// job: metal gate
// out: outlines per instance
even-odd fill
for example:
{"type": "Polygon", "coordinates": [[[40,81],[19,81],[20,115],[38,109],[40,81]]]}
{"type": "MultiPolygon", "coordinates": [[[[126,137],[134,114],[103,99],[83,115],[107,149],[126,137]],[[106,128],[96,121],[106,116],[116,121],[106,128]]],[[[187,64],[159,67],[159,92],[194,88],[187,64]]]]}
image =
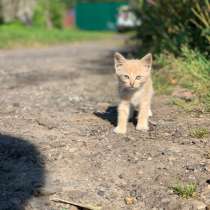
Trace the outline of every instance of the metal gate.
{"type": "Polygon", "coordinates": [[[76,13],[76,26],[81,29],[88,30],[115,30],[116,28],[116,23],[118,11],[118,8],[123,5],[127,5],[129,3],[123,2],[111,2],[109,3],[79,3],[77,4],[75,9],[76,13]]]}

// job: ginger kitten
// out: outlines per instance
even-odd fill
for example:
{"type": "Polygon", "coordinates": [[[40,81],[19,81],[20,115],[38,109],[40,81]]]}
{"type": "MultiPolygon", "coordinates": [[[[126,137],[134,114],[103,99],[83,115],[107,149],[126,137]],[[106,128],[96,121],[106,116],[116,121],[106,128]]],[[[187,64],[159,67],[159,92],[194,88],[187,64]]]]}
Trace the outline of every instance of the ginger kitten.
{"type": "Polygon", "coordinates": [[[151,107],[151,101],[153,94],[153,88],[151,76],[152,60],[152,55],[148,54],[139,60],[135,59],[128,60],[119,53],[115,53],[114,57],[116,74],[118,78],[119,82],[119,93],[121,101],[118,106],[118,124],[114,131],[116,133],[126,134],[127,128],[127,124],[129,117],[132,117],[134,108],[138,111],[138,116],[136,130],[149,130],[148,120],[149,116],[152,116],[151,107]]]}

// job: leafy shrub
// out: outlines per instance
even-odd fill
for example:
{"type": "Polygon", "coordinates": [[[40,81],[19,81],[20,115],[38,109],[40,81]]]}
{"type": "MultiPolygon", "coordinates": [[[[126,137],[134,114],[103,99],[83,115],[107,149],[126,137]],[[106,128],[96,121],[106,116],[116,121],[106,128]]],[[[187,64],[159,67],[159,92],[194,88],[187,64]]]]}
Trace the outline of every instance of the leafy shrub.
{"type": "Polygon", "coordinates": [[[143,41],[143,43],[149,43],[148,47],[152,47],[152,51],[160,52],[164,49],[166,49],[177,54],[179,53],[181,48],[183,44],[187,44],[193,48],[198,48],[203,51],[209,51],[209,42],[210,36],[209,32],[210,24],[210,3],[206,0],[196,1],[198,0],[179,0],[175,1],[167,0],[158,0],[154,1],[150,0],[136,0],[138,6],[135,10],[137,14],[142,20],[142,25],[138,29],[138,35],[143,41]]]}
{"type": "Polygon", "coordinates": [[[203,4],[199,3],[199,1],[195,3],[195,7],[192,10],[195,16],[195,18],[191,20],[199,29],[200,27],[201,32],[201,36],[202,36],[208,41],[206,42],[210,42],[210,14],[209,16],[210,10],[210,2],[208,0],[204,0],[203,4]]]}
{"type": "Polygon", "coordinates": [[[37,6],[34,13],[33,21],[34,25],[44,27],[49,27],[62,28],[63,26],[63,17],[65,13],[67,4],[66,6],[63,2],[64,1],[54,0],[39,0],[37,4],[37,6]]]}
{"type": "Polygon", "coordinates": [[[47,25],[47,18],[46,7],[47,7],[45,2],[43,0],[39,0],[36,6],[33,17],[33,25],[35,26],[42,27],[46,27],[47,25]]]}
{"type": "Polygon", "coordinates": [[[63,19],[65,12],[65,7],[64,3],[59,0],[50,0],[49,5],[49,10],[50,18],[54,27],[58,28],[62,28],[63,26],[63,19]]]}

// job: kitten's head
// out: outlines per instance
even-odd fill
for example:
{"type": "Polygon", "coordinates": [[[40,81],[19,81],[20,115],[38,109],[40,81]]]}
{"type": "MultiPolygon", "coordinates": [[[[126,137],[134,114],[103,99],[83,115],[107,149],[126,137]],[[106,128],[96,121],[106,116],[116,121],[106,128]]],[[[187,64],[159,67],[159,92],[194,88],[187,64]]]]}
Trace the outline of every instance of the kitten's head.
{"type": "Polygon", "coordinates": [[[115,53],[114,57],[116,74],[117,74],[118,77],[121,84],[126,88],[133,89],[137,89],[143,85],[146,81],[150,75],[152,64],[152,55],[150,54],[148,54],[141,59],[135,59],[129,60],[125,58],[119,53],[115,53]]]}

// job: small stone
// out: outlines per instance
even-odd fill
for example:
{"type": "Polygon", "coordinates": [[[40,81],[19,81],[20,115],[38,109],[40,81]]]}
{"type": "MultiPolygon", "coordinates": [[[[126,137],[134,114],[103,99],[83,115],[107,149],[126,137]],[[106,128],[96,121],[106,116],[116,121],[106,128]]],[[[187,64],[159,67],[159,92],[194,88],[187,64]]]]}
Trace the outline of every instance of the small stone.
{"type": "Polygon", "coordinates": [[[106,108],[110,106],[110,104],[106,102],[100,102],[96,105],[99,107],[106,107],[106,108]]]}
{"type": "Polygon", "coordinates": [[[18,103],[13,103],[14,108],[15,107],[19,107],[21,105],[18,103]]]}
{"type": "Polygon", "coordinates": [[[170,199],[168,198],[163,198],[161,201],[161,203],[169,203],[170,201],[170,199]]]}
{"type": "Polygon", "coordinates": [[[144,209],[146,205],[145,204],[144,202],[139,202],[138,204],[139,208],[144,209]]]}
{"type": "Polygon", "coordinates": [[[201,199],[208,205],[210,205],[210,185],[209,185],[205,187],[202,191],[200,195],[201,199]]]}
{"type": "Polygon", "coordinates": [[[210,203],[208,206],[207,204],[206,210],[210,210],[210,203]]]}
{"type": "Polygon", "coordinates": [[[176,85],[177,84],[177,80],[175,79],[171,79],[170,81],[172,85],[176,85]]]}
{"type": "Polygon", "coordinates": [[[79,208],[75,206],[71,206],[69,210],[79,210],[79,208]]]}
{"type": "Polygon", "coordinates": [[[35,197],[31,199],[29,203],[30,207],[34,210],[38,210],[42,209],[43,205],[43,202],[39,199],[35,197]]]}
{"type": "Polygon", "coordinates": [[[167,135],[168,137],[172,135],[171,134],[167,132],[164,133],[166,137],[167,135]]]}
{"type": "Polygon", "coordinates": [[[55,193],[60,191],[59,190],[56,186],[51,185],[53,186],[46,186],[42,188],[36,189],[34,193],[36,197],[37,196],[47,196],[55,194],[55,193]]]}
{"type": "Polygon", "coordinates": [[[103,197],[105,194],[106,193],[102,190],[100,190],[96,193],[100,196],[103,197]]]}
{"type": "Polygon", "coordinates": [[[182,137],[182,133],[181,130],[176,128],[174,132],[172,134],[173,137],[177,138],[182,137]]]}
{"type": "Polygon", "coordinates": [[[130,196],[125,198],[125,202],[127,205],[131,205],[135,203],[136,199],[133,197],[130,196]]]}
{"type": "Polygon", "coordinates": [[[192,201],[192,204],[193,210],[206,210],[206,204],[205,204],[202,202],[197,200],[193,200],[195,201],[192,201]]]}
{"type": "Polygon", "coordinates": [[[177,87],[172,94],[172,96],[182,99],[186,101],[192,101],[195,97],[195,96],[192,92],[188,90],[183,88],[177,87]]]}
{"type": "Polygon", "coordinates": [[[132,190],[130,193],[130,194],[132,197],[136,197],[137,195],[137,190],[132,190]]]}
{"type": "Polygon", "coordinates": [[[54,119],[52,119],[46,116],[43,116],[39,117],[37,120],[36,118],[36,123],[37,121],[38,125],[45,127],[50,130],[56,128],[57,126],[57,125],[54,119]]]}
{"type": "Polygon", "coordinates": [[[137,173],[138,175],[142,175],[144,172],[141,170],[140,169],[137,173]]]}
{"type": "Polygon", "coordinates": [[[178,200],[174,198],[175,199],[173,199],[169,202],[167,206],[171,208],[169,209],[178,209],[176,210],[180,209],[183,209],[180,202],[178,201],[180,200],[178,200]]]}
{"type": "Polygon", "coordinates": [[[118,177],[121,179],[123,179],[123,175],[121,173],[118,177]]]}
{"type": "Polygon", "coordinates": [[[207,165],[206,168],[207,171],[210,172],[210,165],[207,165]]]}
{"type": "MultiPolygon", "coordinates": [[[[186,203],[184,204],[182,204],[181,209],[182,210],[192,210],[192,206],[190,204],[186,203]]],[[[198,210],[197,208],[196,210],[198,210]]],[[[194,209],[193,208],[193,210],[194,210],[194,209]]]]}

